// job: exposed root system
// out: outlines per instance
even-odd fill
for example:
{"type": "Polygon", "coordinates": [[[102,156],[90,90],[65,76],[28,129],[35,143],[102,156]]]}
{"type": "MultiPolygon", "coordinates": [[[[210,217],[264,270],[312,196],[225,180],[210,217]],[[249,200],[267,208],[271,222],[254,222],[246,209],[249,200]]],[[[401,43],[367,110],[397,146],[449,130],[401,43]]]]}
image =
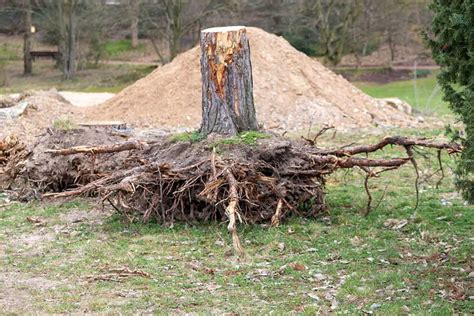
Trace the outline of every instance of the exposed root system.
{"type": "Polygon", "coordinates": [[[184,142],[173,142],[165,137],[148,141],[136,141],[119,142],[106,131],[84,129],[70,132],[55,132],[42,136],[32,148],[22,150],[8,160],[8,180],[0,183],[18,189],[22,198],[50,198],[84,196],[96,196],[109,203],[128,220],[156,221],[168,225],[176,221],[192,222],[227,219],[235,250],[239,253],[243,251],[236,231],[238,223],[267,223],[277,227],[282,220],[291,214],[310,217],[323,213],[326,209],[324,187],[325,177],[339,169],[359,167],[366,172],[366,187],[369,198],[367,213],[370,209],[371,196],[367,185],[369,178],[378,176],[383,172],[395,169],[409,162],[416,168],[412,148],[416,146],[446,150],[450,153],[457,153],[463,149],[457,144],[438,143],[401,137],[388,137],[376,144],[337,149],[321,149],[306,141],[301,140],[295,141],[278,136],[270,136],[257,140],[257,145],[227,144],[217,137],[211,137],[198,143],[184,142]],[[357,155],[370,153],[390,145],[403,146],[408,156],[386,159],[372,159],[357,155]],[[102,141],[92,144],[98,137],[102,141]]]}

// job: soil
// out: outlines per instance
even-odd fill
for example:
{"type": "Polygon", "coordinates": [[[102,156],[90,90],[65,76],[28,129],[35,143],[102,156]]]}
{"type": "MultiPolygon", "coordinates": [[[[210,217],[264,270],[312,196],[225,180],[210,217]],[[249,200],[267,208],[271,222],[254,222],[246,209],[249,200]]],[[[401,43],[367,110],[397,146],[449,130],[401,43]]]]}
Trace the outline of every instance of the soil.
{"type": "Polygon", "coordinates": [[[33,142],[36,137],[45,133],[47,128],[53,126],[55,121],[81,121],[82,114],[55,90],[34,92],[28,92],[15,99],[16,104],[19,100],[28,102],[28,106],[25,112],[21,115],[19,119],[9,120],[0,120],[0,139],[10,134],[14,134],[27,143],[33,142]]]}
{"type": "MultiPolygon", "coordinates": [[[[335,74],[317,61],[296,50],[284,39],[256,28],[248,28],[250,42],[254,84],[254,95],[258,120],[267,129],[272,129],[289,131],[306,129],[310,126],[329,124],[343,128],[373,127],[375,125],[388,127],[395,126],[408,127],[417,124],[413,118],[369,97],[356,88],[341,76],[335,74]]],[[[162,67],[127,88],[106,103],[84,113],[89,120],[122,120],[139,127],[177,128],[198,128],[201,120],[200,47],[194,48],[178,56],[173,62],[162,67]]]]}

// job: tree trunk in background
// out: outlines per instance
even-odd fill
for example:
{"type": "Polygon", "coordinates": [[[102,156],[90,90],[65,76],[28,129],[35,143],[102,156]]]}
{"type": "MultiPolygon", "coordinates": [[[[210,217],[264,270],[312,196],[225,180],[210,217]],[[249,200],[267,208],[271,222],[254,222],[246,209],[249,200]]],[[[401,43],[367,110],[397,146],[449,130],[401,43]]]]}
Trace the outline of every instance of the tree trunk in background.
{"type": "Polygon", "coordinates": [[[31,45],[31,34],[32,21],[31,4],[31,0],[24,0],[24,8],[23,6],[24,12],[24,57],[23,55],[24,63],[24,75],[28,75],[32,74],[32,68],[31,45]]]}
{"type": "Polygon", "coordinates": [[[75,11],[77,7],[77,2],[71,2],[67,8],[67,18],[68,20],[66,28],[67,39],[66,42],[66,49],[63,53],[64,58],[63,59],[63,75],[65,80],[71,79],[75,77],[76,69],[76,53],[77,29],[75,11]]]}
{"type": "Polygon", "coordinates": [[[139,28],[138,30],[139,18],[139,14],[140,0],[130,0],[130,18],[131,26],[130,24],[131,40],[131,44],[132,48],[137,48],[139,43],[138,42],[138,36],[139,28]]]}
{"type": "Polygon", "coordinates": [[[207,29],[201,32],[201,63],[202,85],[202,117],[201,132],[206,134],[215,133],[229,135],[235,135],[242,131],[258,129],[253,97],[253,88],[249,41],[244,27],[237,26],[233,27],[227,27],[207,29]]]}

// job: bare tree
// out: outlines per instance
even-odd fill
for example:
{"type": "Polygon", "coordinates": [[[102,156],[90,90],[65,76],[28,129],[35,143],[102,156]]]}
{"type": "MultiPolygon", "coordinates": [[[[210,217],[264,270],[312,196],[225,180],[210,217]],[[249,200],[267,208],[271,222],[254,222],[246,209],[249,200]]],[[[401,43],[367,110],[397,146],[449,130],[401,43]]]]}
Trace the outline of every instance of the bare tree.
{"type": "Polygon", "coordinates": [[[28,75],[32,74],[32,67],[31,44],[32,22],[32,13],[31,0],[23,0],[24,20],[24,44],[23,49],[24,71],[24,75],[28,75]]]}
{"type": "Polygon", "coordinates": [[[356,0],[343,1],[341,0],[305,0],[303,6],[303,19],[307,26],[315,33],[322,48],[322,54],[331,64],[336,65],[339,63],[347,47],[346,46],[349,41],[350,29],[360,13],[360,2],[356,0]]]}
{"type": "Polygon", "coordinates": [[[50,30],[54,31],[57,38],[59,48],[62,58],[61,63],[62,67],[63,77],[66,80],[74,78],[76,71],[77,45],[78,19],[78,12],[80,8],[81,0],[38,0],[37,3],[38,12],[41,16],[50,30]]]}
{"type": "Polygon", "coordinates": [[[129,5],[130,28],[131,41],[131,45],[133,49],[138,47],[139,24],[140,8],[140,0],[130,0],[129,5]]]}
{"type": "Polygon", "coordinates": [[[144,22],[148,31],[148,36],[152,43],[158,56],[163,63],[173,60],[181,50],[182,42],[184,36],[189,34],[203,19],[221,9],[226,5],[226,1],[218,0],[158,0],[157,4],[147,4],[147,8],[143,10],[145,15],[144,22]],[[167,44],[168,52],[168,58],[166,58],[159,45],[162,41],[167,44]]]}

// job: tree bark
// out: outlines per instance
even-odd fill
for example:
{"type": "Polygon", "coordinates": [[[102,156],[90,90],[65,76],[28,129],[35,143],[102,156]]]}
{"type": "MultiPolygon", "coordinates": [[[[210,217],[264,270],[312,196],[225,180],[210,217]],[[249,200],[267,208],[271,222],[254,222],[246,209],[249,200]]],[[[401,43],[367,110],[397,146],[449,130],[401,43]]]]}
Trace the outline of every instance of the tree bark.
{"type": "Polygon", "coordinates": [[[31,33],[32,21],[31,4],[31,0],[24,0],[24,57],[23,55],[24,63],[24,75],[28,75],[32,74],[32,68],[31,45],[31,33]]]}
{"type": "Polygon", "coordinates": [[[139,17],[139,12],[140,0],[130,0],[130,18],[131,26],[130,24],[131,40],[131,44],[132,48],[137,48],[138,46],[138,35],[139,29],[138,31],[139,17]]]}
{"type": "Polygon", "coordinates": [[[235,135],[243,131],[259,129],[254,106],[252,72],[249,43],[245,28],[240,26],[227,27],[206,29],[201,32],[201,63],[202,85],[202,117],[201,132],[205,134],[215,133],[227,135],[235,135]]]}
{"type": "Polygon", "coordinates": [[[76,67],[76,22],[75,11],[76,3],[71,3],[68,9],[68,25],[69,27],[67,31],[68,36],[67,45],[67,58],[65,67],[66,67],[64,74],[66,81],[75,77],[76,67]]]}

